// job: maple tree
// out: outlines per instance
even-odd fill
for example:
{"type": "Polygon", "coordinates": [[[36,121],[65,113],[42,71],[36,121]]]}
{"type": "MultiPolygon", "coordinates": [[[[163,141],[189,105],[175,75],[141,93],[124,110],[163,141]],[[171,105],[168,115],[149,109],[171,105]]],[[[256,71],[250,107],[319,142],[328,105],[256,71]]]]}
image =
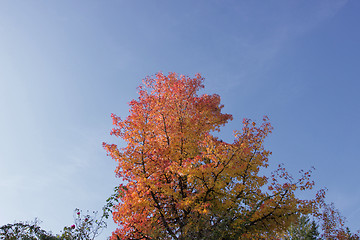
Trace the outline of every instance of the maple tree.
{"type": "MultiPolygon", "coordinates": [[[[360,240],[360,230],[355,233],[351,232],[349,228],[345,226],[346,219],[341,214],[337,208],[336,210],[334,203],[329,203],[331,204],[325,202],[325,198],[321,198],[318,204],[316,213],[314,211],[314,216],[318,218],[322,231],[321,237],[324,239],[328,239],[351,240],[360,240]]],[[[323,194],[326,193],[322,189],[323,194]]]]}
{"type": "Polygon", "coordinates": [[[117,161],[116,175],[124,181],[119,188],[119,204],[114,208],[113,219],[120,226],[113,234],[112,239],[223,239],[269,238],[275,237],[282,233],[303,214],[311,213],[318,199],[302,200],[295,196],[295,191],[311,189],[315,183],[310,179],[311,171],[302,171],[300,177],[296,179],[289,174],[281,164],[270,176],[261,175],[260,169],[268,167],[268,158],[271,152],[264,149],[264,139],[273,129],[266,116],[260,125],[248,119],[244,119],[242,131],[234,131],[234,141],[230,144],[213,135],[233,117],[223,113],[219,95],[198,95],[199,90],[204,89],[203,80],[199,73],[193,78],[173,73],[165,74],[159,73],[152,77],[146,77],[138,89],[139,98],[129,103],[130,114],[124,119],[112,114],[114,127],[110,133],[123,139],[128,144],[121,148],[114,144],[103,144],[109,155],[117,161]]]}

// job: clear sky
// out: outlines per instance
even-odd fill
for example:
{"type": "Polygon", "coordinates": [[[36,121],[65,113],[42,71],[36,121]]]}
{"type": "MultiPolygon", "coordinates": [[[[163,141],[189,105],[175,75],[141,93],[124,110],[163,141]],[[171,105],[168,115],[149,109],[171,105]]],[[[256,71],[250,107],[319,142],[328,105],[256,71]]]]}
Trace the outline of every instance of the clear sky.
{"type": "Polygon", "coordinates": [[[233,114],[234,120],[222,131],[222,138],[230,141],[233,129],[240,129],[242,118],[247,117],[258,121],[264,115],[268,115],[274,127],[274,132],[267,140],[267,146],[273,153],[270,164],[284,163],[291,173],[313,166],[317,169],[314,174],[318,189],[328,187],[327,200],[335,204],[348,219],[348,225],[354,230],[359,228],[360,216],[360,156],[359,126],[360,112],[360,0],[329,0],[297,1],[293,0],[263,1],[197,0],[179,1],[157,0],[152,1],[46,0],[0,1],[0,225],[20,220],[31,220],[37,217],[43,221],[42,228],[58,233],[65,225],[72,225],[74,208],[100,210],[119,180],[114,177],[115,164],[102,147],[102,142],[121,143],[118,139],[108,136],[112,127],[111,112],[124,117],[128,114],[128,102],[136,96],[136,88],[144,77],[159,72],[174,72],[192,76],[199,71],[205,78],[205,92],[220,94],[225,112],[233,114]]]}

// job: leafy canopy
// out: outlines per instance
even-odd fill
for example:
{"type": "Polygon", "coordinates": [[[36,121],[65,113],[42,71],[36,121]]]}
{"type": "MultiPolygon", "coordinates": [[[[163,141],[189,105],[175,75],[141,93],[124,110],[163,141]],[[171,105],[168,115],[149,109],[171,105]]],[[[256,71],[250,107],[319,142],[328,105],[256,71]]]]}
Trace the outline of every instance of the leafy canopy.
{"type": "Polygon", "coordinates": [[[234,131],[234,141],[230,143],[224,142],[212,134],[232,119],[232,115],[223,113],[219,95],[198,95],[198,91],[204,87],[202,77],[198,74],[193,78],[173,73],[166,75],[159,73],[152,77],[147,77],[138,89],[139,97],[129,103],[130,109],[129,115],[124,119],[112,114],[114,127],[110,133],[126,141],[127,145],[121,148],[114,144],[103,144],[110,156],[117,161],[116,175],[124,181],[119,190],[119,202],[113,214],[114,221],[119,224],[119,228],[113,233],[113,239],[229,239],[264,238],[284,232],[302,214],[310,213],[314,206],[315,200],[300,200],[294,194],[297,189],[303,190],[311,189],[314,183],[310,179],[311,172],[302,172],[300,179],[293,179],[281,165],[271,176],[260,175],[260,169],[268,167],[268,158],[271,152],[264,149],[263,142],[266,137],[273,129],[266,116],[260,126],[248,119],[244,119],[242,131],[234,131]]]}

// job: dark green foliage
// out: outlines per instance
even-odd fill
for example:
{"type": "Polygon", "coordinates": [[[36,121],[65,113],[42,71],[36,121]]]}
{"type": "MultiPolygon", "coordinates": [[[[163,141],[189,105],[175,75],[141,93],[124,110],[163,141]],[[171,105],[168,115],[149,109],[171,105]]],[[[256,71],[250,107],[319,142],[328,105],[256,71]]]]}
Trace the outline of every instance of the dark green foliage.
{"type": "Polygon", "coordinates": [[[39,222],[36,218],[33,222],[19,222],[17,223],[4,225],[0,227],[0,239],[9,240],[54,240],[58,239],[58,238],[47,232],[43,230],[39,227],[39,222]]]}
{"type": "Polygon", "coordinates": [[[319,236],[320,234],[318,230],[318,226],[314,220],[310,220],[309,216],[303,215],[298,219],[297,223],[290,226],[287,232],[285,239],[290,240],[315,240],[320,239],[319,236]]]}
{"type": "Polygon", "coordinates": [[[64,229],[61,235],[54,235],[40,228],[39,224],[41,223],[36,219],[31,222],[19,222],[12,224],[7,224],[0,227],[0,239],[5,240],[93,240],[101,233],[103,229],[107,227],[105,220],[109,218],[113,210],[113,207],[117,202],[119,191],[118,187],[116,187],[114,193],[106,200],[106,204],[102,209],[102,215],[97,217],[98,212],[95,211],[90,214],[87,211],[85,215],[80,209],[75,209],[74,214],[74,224],[68,227],[64,227],[64,229]]]}

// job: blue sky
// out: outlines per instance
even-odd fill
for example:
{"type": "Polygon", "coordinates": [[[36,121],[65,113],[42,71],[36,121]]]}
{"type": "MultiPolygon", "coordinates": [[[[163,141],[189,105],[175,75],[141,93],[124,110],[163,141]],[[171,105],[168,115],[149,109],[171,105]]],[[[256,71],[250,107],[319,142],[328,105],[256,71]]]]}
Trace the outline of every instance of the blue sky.
{"type": "Polygon", "coordinates": [[[25,1],[0,1],[0,110],[0,225],[20,220],[31,220],[38,216],[43,222],[43,227],[57,233],[66,225],[71,225],[75,207],[99,211],[119,180],[114,177],[115,162],[107,156],[101,142],[121,143],[108,135],[112,127],[111,112],[123,117],[128,114],[128,102],[136,97],[136,88],[144,77],[159,72],[175,72],[192,76],[199,71],[205,78],[205,93],[219,93],[225,106],[224,111],[233,114],[234,119],[222,132],[223,139],[232,140],[232,129],[240,129],[243,117],[260,120],[263,115],[269,115],[275,131],[267,140],[267,146],[273,153],[270,161],[274,164],[283,163],[294,175],[299,169],[317,168],[314,174],[317,188],[328,187],[328,202],[334,202],[348,220],[348,225],[355,231],[360,221],[359,156],[360,76],[360,2],[355,0],[277,1],[171,1],[159,0],[151,1],[39,0],[25,1]]]}

